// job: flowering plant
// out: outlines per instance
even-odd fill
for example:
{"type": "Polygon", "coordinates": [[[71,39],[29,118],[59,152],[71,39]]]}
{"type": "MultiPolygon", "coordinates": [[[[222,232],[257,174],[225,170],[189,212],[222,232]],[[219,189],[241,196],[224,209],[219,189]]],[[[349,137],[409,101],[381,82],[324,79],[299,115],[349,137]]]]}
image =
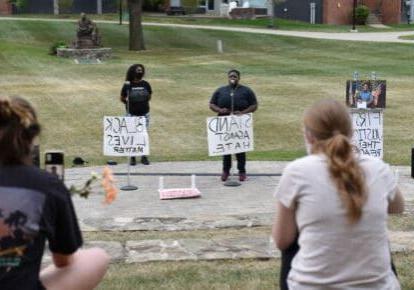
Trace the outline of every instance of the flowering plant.
{"type": "Polygon", "coordinates": [[[115,181],[113,177],[112,171],[107,165],[103,170],[102,176],[100,176],[95,172],[91,172],[91,177],[87,180],[83,186],[79,188],[73,185],[69,188],[70,194],[77,194],[81,197],[86,198],[92,193],[92,187],[96,181],[101,180],[101,184],[105,192],[105,196],[104,203],[109,204],[113,202],[117,196],[118,190],[115,185],[115,181]]]}

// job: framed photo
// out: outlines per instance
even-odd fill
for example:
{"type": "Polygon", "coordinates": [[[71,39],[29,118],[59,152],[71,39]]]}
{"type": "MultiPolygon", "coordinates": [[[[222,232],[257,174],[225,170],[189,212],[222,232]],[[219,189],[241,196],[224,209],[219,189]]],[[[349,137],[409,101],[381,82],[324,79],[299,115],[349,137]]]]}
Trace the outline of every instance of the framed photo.
{"type": "Polygon", "coordinates": [[[346,103],[349,107],[362,109],[385,108],[386,106],[386,80],[348,80],[346,83],[346,103]]]}

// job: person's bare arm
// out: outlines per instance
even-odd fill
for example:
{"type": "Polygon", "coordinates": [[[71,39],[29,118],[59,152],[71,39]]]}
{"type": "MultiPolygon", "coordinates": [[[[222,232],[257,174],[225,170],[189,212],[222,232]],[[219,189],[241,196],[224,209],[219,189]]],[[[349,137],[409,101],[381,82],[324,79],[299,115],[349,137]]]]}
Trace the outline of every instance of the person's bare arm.
{"type": "Polygon", "coordinates": [[[403,212],[404,210],[404,198],[399,188],[398,189],[397,187],[395,196],[393,200],[389,202],[388,209],[388,213],[391,214],[399,214],[403,212]]]}
{"type": "Polygon", "coordinates": [[[226,108],[221,108],[216,105],[212,103],[210,103],[209,106],[211,110],[217,113],[226,114],[224,113],[229,113],[229,110],[226,108]]]}
{"type": "Polygon", "coordinates": [[[295,217],[295,208],[286,208],[283,204],[278,201],[276,207],[276,215],[272,230],[272,236],[275,243],[277,247],[281,250],[283,250],[287,248],[293,243],[296,238],[297,234],[297,227],[295,217]]]}
{"type": "Polygon", "coordinates": [[[52,253],[53,262],[56,267],[59,268],[65,267],[69,265],[73,262],[73,256],[72,254],[68,255],[60,254],[56,253],[52,253]]]}

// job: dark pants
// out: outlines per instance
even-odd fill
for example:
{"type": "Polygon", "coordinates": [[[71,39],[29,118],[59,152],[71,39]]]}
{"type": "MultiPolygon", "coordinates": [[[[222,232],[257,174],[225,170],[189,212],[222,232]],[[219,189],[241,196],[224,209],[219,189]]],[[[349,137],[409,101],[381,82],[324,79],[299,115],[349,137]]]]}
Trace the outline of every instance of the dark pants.
{"type": "MultiPolygon", "coordinates": [[[[238,153],[234,155],[236,155],[237,163],[237,167],[239,171],[239,173],[246,173],[245,164],[246,166],[246,153],[244,152],[242,153],[238,153]]],[[[225,172],[229,173],[232,166],[232,156],[230,155],[223,155],[223,172],[225,172]]]]}
{"type": "MultiPolygon", "coordinates": [[[[282,251],[281,252],[281,266],[279,283],[280,287],[281,290],[286,290],[290,289],[288,287],[287,280],[289,272],[291,269],[291,264],[294,257],[298,251],[299,249],[298,240],[298,236],[295,241],[286,249],[282,251]]],[[[398,277],[398,275],[394,264],[392,258],[391,259],[391,266],[392,270],[397,277],[398,277]]]]}

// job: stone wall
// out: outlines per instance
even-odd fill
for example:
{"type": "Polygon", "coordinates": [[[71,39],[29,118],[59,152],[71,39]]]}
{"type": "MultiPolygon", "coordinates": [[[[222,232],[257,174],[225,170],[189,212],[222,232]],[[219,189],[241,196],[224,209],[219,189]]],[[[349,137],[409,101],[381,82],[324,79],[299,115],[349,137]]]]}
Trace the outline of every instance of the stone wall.
{"type": "Polygon", "coordinates": [[[8,0],[0,0],[0,15],[8,15],[12,14],[12,8],[11,4],[8,3],[8,0]]]}

